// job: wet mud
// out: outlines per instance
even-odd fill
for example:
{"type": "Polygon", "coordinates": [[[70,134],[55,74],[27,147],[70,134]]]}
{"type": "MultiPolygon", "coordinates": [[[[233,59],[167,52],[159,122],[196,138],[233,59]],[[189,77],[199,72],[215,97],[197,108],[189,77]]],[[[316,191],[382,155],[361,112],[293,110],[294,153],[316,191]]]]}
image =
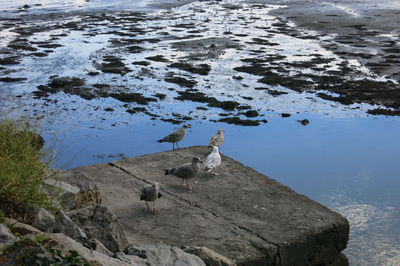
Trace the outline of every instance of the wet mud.
{"type": "MultiPolygon", "coordinates": [[[[312,6],[325,11],[318,18],[306,12],[300,1],[290,1],[288,7],[271,5],[276,1],[260,1],[256,4],[236,3],[229,4],[210,2],[196,3],[180,9],[163,11],[156,14],[125,11],[48,14],[30,15],[28,11],[21,17],[1,18],[1,31],[10,36],[0,51],[0,81],[4,84],[25,84],[29,80],[24,71],[24,61],[37,59],[66,60],[61,57],[62,51],[70,51],[74,41],[88,44],[92,41],[103,44],[88,53],[83,71],[67,77],[60,73],[42,78],[42,82],[30,88],[35,99],[51,98],[61,92],[88,100],[111,98],[120,102],[121,109],[132,114],[141,113],[167,122],[178,123],[191,119],[192,108],[184,111],[178,116],[170,112],[165,116],[159,108],[161,101],[193,102],[204,106],[195,106],[197,118],[203,117],[208,111],[216,109],[226,111],[209,120],[244,125],[258,126],[262,120],[254,119],[272,109],[266,108],[266,101],[288,97],[294,93],[306,93],[305,97],[338,103],[344,106],[351,106],[355,104],[370,104],[364,112],[373,115],[400,115],[399,61],[400,49],[397,34],[388,34],[388,28],[375,27],[365,18],[351,17],[346,13],[326,5],[312,6]],[[218,92],[218,87],[223,84],[225,75],[229,75],[231,91],[218,92]],[[149,105],[152,111],[135,105],[149,105]],[[300,45],[311,46],[302,50],[300,45]],[[222,20],[217,19],[217,13],[222,20]]],[[[392,14],[389,9],[380,14],[392,14]]],[[[109,112],[119,111],[113,107],[109,112]]]]}

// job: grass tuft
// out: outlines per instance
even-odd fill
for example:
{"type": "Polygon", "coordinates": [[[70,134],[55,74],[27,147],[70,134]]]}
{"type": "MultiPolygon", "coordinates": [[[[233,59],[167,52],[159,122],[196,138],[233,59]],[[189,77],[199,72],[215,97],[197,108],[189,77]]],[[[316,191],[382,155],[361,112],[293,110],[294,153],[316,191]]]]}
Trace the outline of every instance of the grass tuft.
{"type": "Polygon", "coordinates": [[[50,166],[52,159],[51,154],[47,153],[42,149],[44,142],[43,138],[38,133],[38,127],[26,121],[7,119],[0,120],[0,202],[24,203],[28,203],[50,209],[53,209],[53,201],[42,187],[42,183],[50,166]]]}

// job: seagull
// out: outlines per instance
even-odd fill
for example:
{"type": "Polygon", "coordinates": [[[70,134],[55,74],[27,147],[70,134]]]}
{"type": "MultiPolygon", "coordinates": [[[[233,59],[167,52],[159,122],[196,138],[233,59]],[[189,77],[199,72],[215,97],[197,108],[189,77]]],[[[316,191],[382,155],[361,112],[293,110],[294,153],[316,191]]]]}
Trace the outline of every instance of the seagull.
{"type": "Polygon", "coordinates": [[[220,129],[218,129],[217,134],[211,137],[210,141],[208,146],[213,147],[211,146],[215,146],[219,147],[223,144],[224,140],[224,130],[220,129]]]}
{"type": "Polygon", "coordinates": [[[147,208],[150,212],[149,204],[148,206],[148,201],[153,201],[153,203],[154,207],[153,212],[156,213],[156,206],[155,201],[162,196],[160,192],[159,191],[160,187],[158,182],[154,182],[152,185],[148,185],[142,188],[140,195],[140,200],[144,200],[146,203],[147,208]]]}
{"type": "Polygon", "coordinates": [[[221,157],[219,153],[219,149],[217,146],[213,146],[213,150],[207,157],[204,163],[205,170],[208,172],[209,172],[214,175],[219,175],[216,173],[211,172],[212,169],[219,166],[221,163],[221,157]]]}
{"type": "Polygon", "coordinates": [[[164,174],[167,175],[173,175],[179,178],[182,178],[182,186],[184,186],[184,182],[186,179],[186,188],[189,190],[193,189],[188,185],[188,179],[195,177],[198,173],[200,169],[200,163],[203,163],[202,162],[198,156],[196,156],[192,158],[192,162],[183,164],[177,167],[173,168],[169,170],[164,170],[164,174]]]}
{"type": "Polygon", "coordinates": [[[177,131],[172,133],[161,139],[160,139],[156,141],[161,143],[164,142],[169,142],[173,144],[173,150],[175,150],[175,142],[177,147],[179,150],[178,142],[182,140],[184,137],[186,133],[186,129],[192,127],[188,124],[184,124],[181,129],[177,130],[177,131]]]}

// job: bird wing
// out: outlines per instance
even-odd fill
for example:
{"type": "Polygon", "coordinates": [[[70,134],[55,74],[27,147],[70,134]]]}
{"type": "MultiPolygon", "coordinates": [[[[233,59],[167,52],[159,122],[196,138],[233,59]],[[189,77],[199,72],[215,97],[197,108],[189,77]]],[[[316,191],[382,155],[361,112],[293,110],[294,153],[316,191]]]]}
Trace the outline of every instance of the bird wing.
{"type": "Polygon", "coordinates": [[[179,130],[177,131],[172,133],[162,139],[164,141],[168,142],[175,141],[173,142],[180,140],[181,137],[183,137],[183,135],[181,131],[179,130]]]}
{"type": "Polygon", "coordinates": [[[219,165],[220,165],[221,161],[221,157],[220,156],[218,153],[211,153],[206,159],[204,164],[205,168],[210,169],[215,167],[219,165]]]}
{"type": "Polygon", "coordinates": [[[140,195],[140,200],[145,200],[146,196],[147,188],[145,187],[143,188],[142,189],[140,195]]]}
{"type": "Polygon", "coordinates": [[[185,164],[173,169],[175,170],[174,171],[172,174],[178,177],[183,178],[187,178],[191,177],[194,173],[194,170],[191,164],[185,164]]]}
{"type": "Polygon", "coordinates": [[[211,137],[209,145],[212,146],[220,146],[222,143],[222,136],[217,134],[218,135],[213,135],[215,136],[211,137]]]}

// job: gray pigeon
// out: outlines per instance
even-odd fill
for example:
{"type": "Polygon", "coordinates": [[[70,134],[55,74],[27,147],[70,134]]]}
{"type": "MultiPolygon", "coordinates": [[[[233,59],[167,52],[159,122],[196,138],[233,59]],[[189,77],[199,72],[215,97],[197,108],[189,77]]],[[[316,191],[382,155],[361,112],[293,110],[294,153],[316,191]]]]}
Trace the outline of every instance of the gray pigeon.
{"type": "Polygon", "coordinates": [[[218,129],[217,134],[211,137],[210,141],[208,146],[212,147],[213,146],[217,146],[219,149],[222,144],[223,144],[224,140],[224,130],[220,129],[218,129]]]}
{"type": "Polygon", "coordinates": [[[186,179],[186,188],[189,190],[193,189],[188,185],[188,179],[195,177],[198,173],[200,169],[200,163],[203,163],[202,162],[199,157],[195,156],[193,158],[191,163],[186,163],[179,166],[171,169],[169,170],[163,170],[165,171],[165,175],[173,175],[179,178],[182,178],[182,186],[184,186],[184,182],[186,179]]]}
{"type": "Polygon", "coordinates": [[[154,208],[153,211],[155,214],[156,210],[156,205],[155,201],[162,196],[160,192],[159,191],[160,187],[158,182],[154,182],[152,185],[148,185],[142,188],[140,196],[140,200],[144,200],[146,203],[147,209],[150,210],[148,203],[149,201],[153,201],[154,208]]]}
{"type": "Polygon", "coordinates": [[[177,130],[177,131],[172,133],[161,139],[157,140],[157,141],[161,143],[164,142],[169,142],[173,144],[173,150],[175,150],[175,142],[177,147],[179,150],[178,142],[182,140],[185,137],[186,133],[186,129],[192,127],[188,124],[184,125],[183,125],[181,129],[177,130]]]}

